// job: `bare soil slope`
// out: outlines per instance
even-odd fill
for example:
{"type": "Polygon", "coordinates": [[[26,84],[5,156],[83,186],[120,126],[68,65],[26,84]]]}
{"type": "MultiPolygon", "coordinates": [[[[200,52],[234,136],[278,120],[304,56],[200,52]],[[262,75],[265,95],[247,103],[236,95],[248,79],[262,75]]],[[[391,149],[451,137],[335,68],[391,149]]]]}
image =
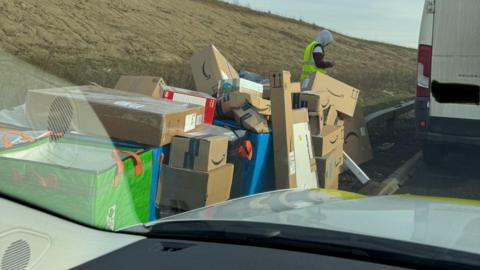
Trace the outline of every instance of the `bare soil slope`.
{"type": "MultiPolygon", "coordinates": [[[[94,0],[74,1],[52,0],[14,0],[0,2],[0,48],[49,72],[77,84],[83,84],[93,81],[106,86],[112,86],[121,74],[162,75],[170,84],[193,89],[193,82],[188,62],[192,53],[213,42],[238,70],[245,69],[263,74],[284,69],[291,70],[296,80],[299,76],[304,48],[320,28],[316,26],[211,0],[94,0]]],[[[415,50],[374,42],[366,41],[335,34],[336,43],[328,49],[328,58],[335,59],[337,66],[330,74],[362,90],[362,105],[375,106],[412,96],[414,92],[415,66],[415,50]]]]}

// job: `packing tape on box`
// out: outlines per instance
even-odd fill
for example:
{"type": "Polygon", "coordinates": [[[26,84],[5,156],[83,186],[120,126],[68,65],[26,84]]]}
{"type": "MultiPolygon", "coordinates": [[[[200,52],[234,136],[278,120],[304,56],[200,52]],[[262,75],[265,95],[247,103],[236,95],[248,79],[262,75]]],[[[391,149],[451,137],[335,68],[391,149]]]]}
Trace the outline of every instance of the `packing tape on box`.
{"type": "Polygon", "coordinates": [[[184,155],[183,168],[188,169],[193,169],[194,165],[194,161],[197,156],[199,155],[200,141],[203,139],[208,137],[206,134],[205,136],[201,136],[194,138],[190,138],[188,150],[184,155]]]}

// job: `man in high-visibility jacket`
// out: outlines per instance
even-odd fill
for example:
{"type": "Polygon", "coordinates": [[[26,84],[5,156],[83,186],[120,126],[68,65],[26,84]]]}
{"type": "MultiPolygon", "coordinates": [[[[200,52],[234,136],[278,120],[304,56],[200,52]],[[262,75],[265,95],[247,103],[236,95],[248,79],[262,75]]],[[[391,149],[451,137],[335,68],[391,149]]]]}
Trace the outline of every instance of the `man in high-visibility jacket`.
{"type": "Polygon", "coordinates": [[[307,79],[311,73],[320,72],[326,74],[328,68],[331,68],[335,66],[335,61],[329,62],[324,60],[325,56],[325,49],[329,44],[333,42],[333,37],[330,31],[326,30],[323,30],[318,33],[313,41],[305,48],[303,68],[302,67],[301,81],[307,79]]]}

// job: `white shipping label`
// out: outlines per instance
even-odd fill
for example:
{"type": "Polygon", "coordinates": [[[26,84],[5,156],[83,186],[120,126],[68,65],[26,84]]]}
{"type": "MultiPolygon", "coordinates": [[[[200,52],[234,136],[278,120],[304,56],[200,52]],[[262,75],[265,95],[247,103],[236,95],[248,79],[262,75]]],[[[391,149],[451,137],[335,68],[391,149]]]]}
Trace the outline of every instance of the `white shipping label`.
{"type": "Polygon", "coordinates": [[[206,102],[206,98],[199,97],[188,95],[176,93],[174,93],[173,98],[172,100],[178,102],[191,104],[198,105],[205,107],[206,102]]]}
{"type": "Polygon", "coordinates": [[[289,174],[291,175],[295,175],[296,171],[295,152],[294,154],[294,152],[290,152],[289,155],[289,174]]]}
{"type": "Polygon", "coordinates": [[[187,132],[193,130],[196,126],[197,116],[194,112],[194,114],[189,114],[185,116],[185,121],[184,132],[187,132]]]}
{"type": "Polygon", "coordinates": [[[203,122],[203,115],[200,114],[196,116],[196,126],[201,125],[203,122]]]}

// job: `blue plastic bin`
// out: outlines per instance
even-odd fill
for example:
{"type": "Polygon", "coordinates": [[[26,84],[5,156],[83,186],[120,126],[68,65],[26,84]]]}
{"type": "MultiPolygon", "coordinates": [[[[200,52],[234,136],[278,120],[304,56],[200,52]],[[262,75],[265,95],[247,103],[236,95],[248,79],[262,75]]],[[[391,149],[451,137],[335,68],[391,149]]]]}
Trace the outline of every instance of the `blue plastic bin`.
{"type": "MultiPolygon", "coordinates": [[[[271,133],[260,134],[251,132],[247,132],[247,140],[251,140],[253,151],[252,161],[245,160],[243,167],[243,175],[242,179],[234,179],[234,181],[241,181],[241,190],[232,197],[237,197],[251,195],[273,190],[275,189],[274,161],[273,160],[273,139],[271,133]]],[[[216,125],[233,129],[242,129],[242,127],[231,120],[221,120],[215,119],[214,124],[216,125]]]]}

